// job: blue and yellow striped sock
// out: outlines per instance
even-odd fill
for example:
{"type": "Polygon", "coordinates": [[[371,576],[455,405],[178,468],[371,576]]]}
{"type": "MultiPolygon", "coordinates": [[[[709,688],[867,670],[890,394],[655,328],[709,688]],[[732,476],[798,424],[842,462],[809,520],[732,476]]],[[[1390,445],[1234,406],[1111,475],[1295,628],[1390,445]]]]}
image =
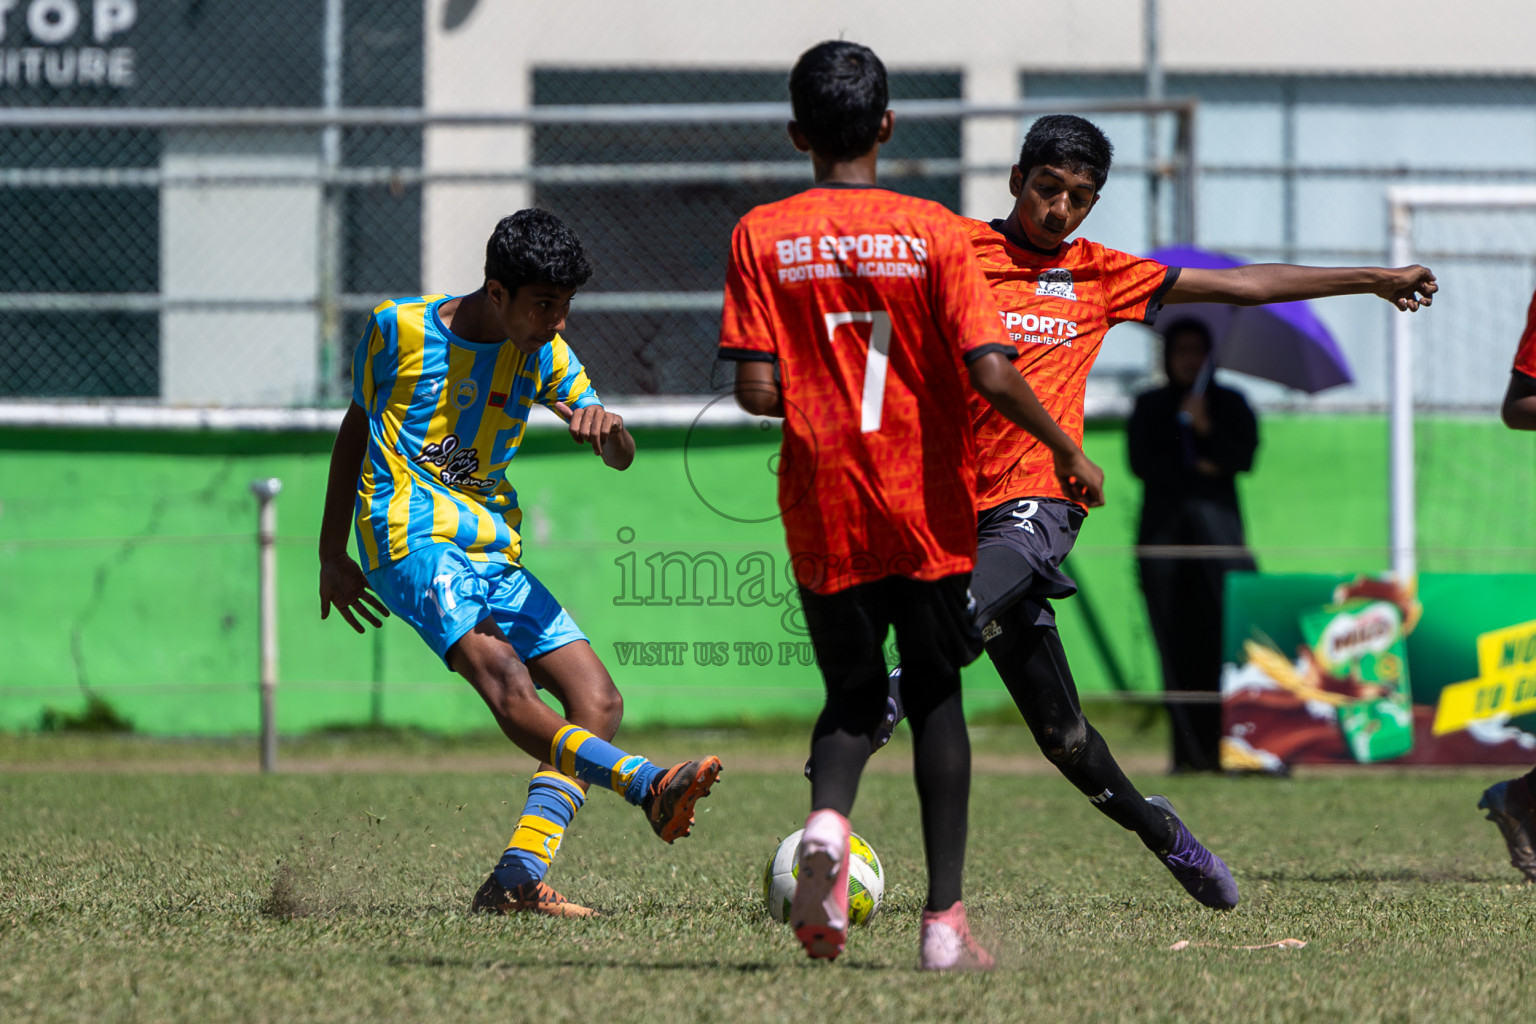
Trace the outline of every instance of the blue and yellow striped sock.
{"type": "Polygon", "coordinates": [[[495,870],[496,881],[508,889],[543,878],[560,846],[565,831],[584,802],[584,793],[574,780],[553,771],[539,771],[530,781],[526,803],[513,835],[495,870]]]}
{"type": "Polygon", "coordinates": [[[567,725],[558,731],[552,741],[549,762],[557,766],[561,773],[578,779],[591,785],[602,786],[622,795],[632,804],[640,806],[650,784],[662,770],[643,757],[630,755],[586,730],[574,725],[567,725]]]}

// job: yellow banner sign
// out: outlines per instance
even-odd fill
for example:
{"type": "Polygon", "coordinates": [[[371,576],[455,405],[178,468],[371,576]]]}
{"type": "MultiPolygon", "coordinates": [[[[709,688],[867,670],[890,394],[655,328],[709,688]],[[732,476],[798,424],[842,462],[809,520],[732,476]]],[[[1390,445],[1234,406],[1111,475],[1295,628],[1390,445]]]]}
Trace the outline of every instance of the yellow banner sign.
{"type": "Polygon", "coordinates": [[[1478,635],[1477,645],[1479,678],[1449,685],[1441,690],[1432,731],[1436,736],[1463,729],[1475,722],[1500,716],[1516,716],[1536,711],[1536,620],[1478,635]]]}

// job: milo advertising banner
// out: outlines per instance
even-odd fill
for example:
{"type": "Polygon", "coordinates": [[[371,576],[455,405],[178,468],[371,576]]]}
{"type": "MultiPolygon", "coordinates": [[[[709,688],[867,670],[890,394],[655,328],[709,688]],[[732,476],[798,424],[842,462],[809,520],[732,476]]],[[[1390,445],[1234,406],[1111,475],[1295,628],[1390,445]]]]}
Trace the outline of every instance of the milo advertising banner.
{"type": "Polygon", "coordinates": [[[1227,579],[1224,636],[1222,765],[1226,769],[1272,771],[1304,763],[1421,764],[1536,763],[1536,575],[1422,575],[1414,587],[1369,577],[1232,573],[1227,579]]]}

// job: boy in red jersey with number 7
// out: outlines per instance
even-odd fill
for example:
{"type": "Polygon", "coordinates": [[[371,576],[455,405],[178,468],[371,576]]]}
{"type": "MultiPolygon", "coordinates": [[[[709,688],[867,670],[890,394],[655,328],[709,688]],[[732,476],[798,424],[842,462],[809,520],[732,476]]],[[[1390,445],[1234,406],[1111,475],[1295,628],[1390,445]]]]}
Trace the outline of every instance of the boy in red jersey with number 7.
{"type": "Polygon", "coordinates": [[[791,924],[811,957],[834,959],[845,947],[847,927],[848,814],[886,709],[885,635],[894,626],[903,665],[902,694],[914,737],[914,763],[930,879],[919,954],[924,969],[985,969],[993,960],[970,936],[961,897],[971,759],[960,697],[960,669],[981,653],[981,639],[969,610],[968,586],[976,548],[975,467],[966,380],[1003,415],[1050,446],[1062,485],[1084,502],[1099,500],[1087,460],[1044,411],[1010,361],[1014,353],[957,218],[939,205],[875,188],[877,152],[893,131],[884,67],[872,51],[855,43],[824,42],[803,54],[790,75],[793,143],[812,157],[815,187],[743,216],[733,236],[719,355],[736,362],[736,398],[749,412],[785,417],[779,498],[804,613],[828,696],[812,735],[812,809],[801,845],[791,924]]]}

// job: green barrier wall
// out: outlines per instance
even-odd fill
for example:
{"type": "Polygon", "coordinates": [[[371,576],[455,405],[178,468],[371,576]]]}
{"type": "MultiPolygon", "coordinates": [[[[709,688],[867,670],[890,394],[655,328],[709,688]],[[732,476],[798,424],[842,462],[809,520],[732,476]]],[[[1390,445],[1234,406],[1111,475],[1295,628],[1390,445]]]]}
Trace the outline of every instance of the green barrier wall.
{"type": "MultiPolygon", "coordinates": [[[[315,540],[330,446],[329,436],[49,432],[10,430],[0,440],[0,729],[35,729],[45,706],[78,711],[88,692],[100,694],[145,732],[179,734],[252,733],[257,723],[255,503],[246,486],[255,477],[279,476],[280,725],[284,732],[371,722],[459,731],[491,725],[477,698],[399,621],[367,638],[317,616],[315,540]]],[[[590,636],[625,695],[629,723],[700,722],[815,714],[821,687],[795,613],[774,497],[775,431],[638,431],[640,454],[630,472],[614,473],[562,434],[539,435],[520,453],[516,477],[525,514],[526,563],[559,597],[590,636]]],[[[1376,416],[1268,416],[1257,470],[1243,482],[1251,536],[1265,571],[1380,571],[1386,567],[1386,429],[1376,416]]],[[[1132,556],[1139,487],[1127,469],[1120,425],[1095,424],[1086,449],[1108,472],[1109,506],[1092,514],[1068,567],[1083,585],[1083,597],[1060,604],[1061,630],[1083,691],[1159,686],[1132,556]]],[[[1536,447],[1488,420],[1451,423],[1421,434],[1427,463],[1451,483],[1421,499],[1427,570],[1464,557],[1442,552],[1447,538],[1475,537],[1504,571],[1531,571],[1536,447]],[[1497,481],[1467,465],[1469,451],[1503,469],[1497,481]]],[[[1007,702],[985,659],[967,673],[968,706],[974,710],[1007,702]]]]}

